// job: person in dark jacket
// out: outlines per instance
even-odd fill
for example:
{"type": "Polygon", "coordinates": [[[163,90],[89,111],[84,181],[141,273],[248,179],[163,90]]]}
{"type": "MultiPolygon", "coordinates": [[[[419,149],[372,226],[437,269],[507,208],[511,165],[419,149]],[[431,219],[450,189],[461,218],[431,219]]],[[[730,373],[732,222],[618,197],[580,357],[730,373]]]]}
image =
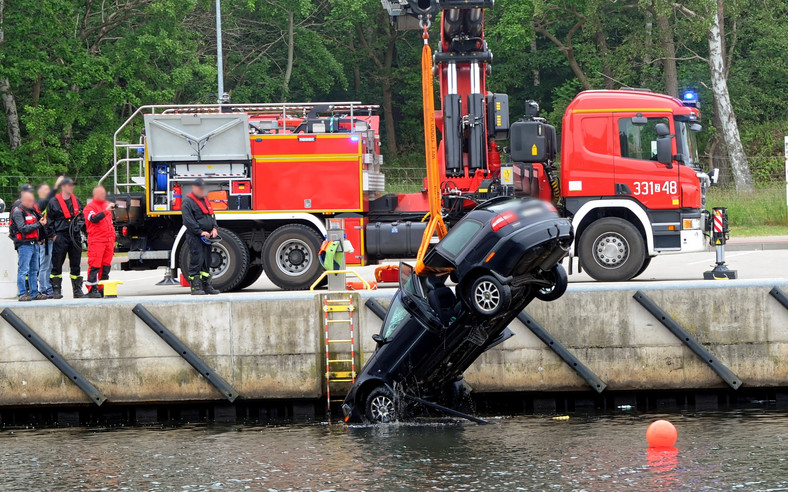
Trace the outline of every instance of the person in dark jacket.
{"type": "Polygon", "coordinates": [[[213,287],[210,272],[211,244],[209,239],[218,237],[218,225],[212,207],[206,197],[205,182],[201,179],[197,179],[192,186],[192,190],[183,201],[182,208],[182,217],[183,225],[186,229],[185,236],[189,250],[188,276],[190,281],[192,295],[219,294],[218,290],[213,287]]]}
{"type": "Polygon", "coordinates": [[[40,232],[47,223],[47,219],[43,217],[35,202],[33,194],[29,191],[23,191],[20,196],[20,203],[11,211],[12,231],[18,256],[18,263],[17,284],[19,292],[19,301],[43,300],[48,298],[39,292],[37,286],[37,280],[39,264],[39,250],[40,232]],[[31,281],[27,281],[28,277],[31,281]]]}
{"type": "Polygon", "coordinates": [[[70,233],[71,222],[75,219],[82,209],[82,202],[73,194],[74,182],[67,177],[62,180],[60,193],[56,194],[50,201],[47,208],[47,216],[53,232],[56,236],[53,244],[52,259],[52,271],[51,275],[54,298],[58,299],[62,298],[62,273],[65,260],[67,256],[70,264],[70,275],[74,298],[81,298],[85,296],[82,290],[83,279],[80,275],[80,267],[82,251],[80,247],[71,240],[70,233]]]}
{"type": "MultiPolygon", "coordinates": [[[[39,260],[38,290],[49,298],[53,298],[54,294],[50,277],[52,268],[52,253],[55,234],[49,224],[42,228],[41,233],[39,260]]],[[[36,204],[41,212],[45,217],[49,202],[55,195],[63,178],[62,176],[57,179],[54,189],[45,183],[40,183],[36,188],[38,196],[36,204]]]]}

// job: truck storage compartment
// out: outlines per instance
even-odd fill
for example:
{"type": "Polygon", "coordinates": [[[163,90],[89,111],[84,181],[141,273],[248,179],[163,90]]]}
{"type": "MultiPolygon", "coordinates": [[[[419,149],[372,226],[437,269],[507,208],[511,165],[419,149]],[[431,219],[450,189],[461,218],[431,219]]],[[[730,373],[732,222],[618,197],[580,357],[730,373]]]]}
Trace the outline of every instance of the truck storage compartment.
{"type": "Polygon", "coordinates": [[[366,252],[369,257],[376,258],[411,258],[416,256],[425,230],[427,226],[427,222],[405,222],[384,223],[376,222],[366,226],[366,252]]]}
{"type": "Polygon", "coordinates": [[[137,225],[141,225],[145,219],[145,197],[144,193],[126,193],[124,194],[111,195],[107,198],[116,204],[116,208],[114,212],[114,220],[115,224],[123,224],[132,226],[137,225]]]}

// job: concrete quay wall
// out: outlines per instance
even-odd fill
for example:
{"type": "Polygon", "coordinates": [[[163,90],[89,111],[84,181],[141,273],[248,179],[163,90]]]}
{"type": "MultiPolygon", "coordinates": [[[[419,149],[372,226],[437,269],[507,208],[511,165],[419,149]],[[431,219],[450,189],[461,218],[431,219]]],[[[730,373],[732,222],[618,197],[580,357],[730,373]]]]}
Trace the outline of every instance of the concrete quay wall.
{"type": "MultiPolygon", "coordinates": [[[[136,304],[142,304],[247,400],[286,399],[318,399],[324,395],[324,336],[322,303],[319,292],[224,295],[213,297],[144,298],[0,304],[0,309],[9,308],[108,398],[107,403],[160,403],[221,400],[222,395],[131,311],[136,304]]],[[[722,283],[699,282],[573,286],[561,300],[551,303],[534,302],[526,311],[614,391],[724,388],[725,383],[632,297],[639,288],[683,326],[748,387],[788,387],[788,311],[768,293],[774,285],[788,292],[788,281],[741,281],[722,283]]],[[[466,373],[467,379],[477,392],[591,391],[584,381],[523,325],[516,321],[512,327],[517,336],[483,355],[466,373]]],[[[90,399],[8,323],[0,319],[0,406],[89,404],[90,399]]],[[[375,346],[370,336],[380,329],[381,321],[362,304],[371,297],[388,306],[392,289],[350,294],[356,303],[355,320],[358,370],[375,346]]]]}

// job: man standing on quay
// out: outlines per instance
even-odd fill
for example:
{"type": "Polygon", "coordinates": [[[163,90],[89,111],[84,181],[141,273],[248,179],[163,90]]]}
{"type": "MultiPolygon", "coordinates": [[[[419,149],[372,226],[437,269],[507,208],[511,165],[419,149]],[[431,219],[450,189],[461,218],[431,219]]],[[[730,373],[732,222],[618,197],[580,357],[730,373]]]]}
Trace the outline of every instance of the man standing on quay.
{"type": "Polygon", "coordinates": [[[81,298],[85,296],[82,290],[83,279],[80,275],[81,248],[71,240],[70,233],[71,223],[80,212],[82,205],[78,198],[73,194],[74,182],[66,176],[61,183],[61,191],[50,200],[47,209],[47,216],[56,237],[53,244],[52,259],[52,271],[51,275],[54,299],[62,299],[62,273],[65,260],[67,255],[70,267],[70,275],[74,298],[81,298]]]}
{"type": "Polygon", "coordinates": [[[83,212],[86,222],[88,252],[88,274],[87,278],[88,298],[98,298],[103,297],[103,287],[97,283],[101,280],[108,280],[113,257],[116,237],[113,222],[112,210],[116,207],[114,203],[106,201],[106,189],[101,186],[96,186],[93,191],[92,201],[86,205],[83,212]]]}
{"type": "Polygon", "coordinates": [[[217,224],[212,207],[206,197],[205,183],[203,179],[197,179],[192,186],[192,190],[183,201],[182,210],[182,217],[183,225],[186,229],[186,239],[189,250],[189,256],[188,277],[190,281],[192,295],[219,294],[220,292],[213,287],[210,273],[211,245],[208,239],[218,237],[217,224]]]}

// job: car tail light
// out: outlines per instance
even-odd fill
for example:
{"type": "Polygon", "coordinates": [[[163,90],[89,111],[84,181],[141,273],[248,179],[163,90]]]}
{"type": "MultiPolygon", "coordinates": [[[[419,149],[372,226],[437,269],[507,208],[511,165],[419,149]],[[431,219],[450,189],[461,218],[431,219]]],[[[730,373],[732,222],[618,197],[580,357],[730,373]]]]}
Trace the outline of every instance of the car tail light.
{"type": "Polygon", "coordinates": [[[124,237],[128,235],[128,228],[125,226],[123,226],[121,232],[122,232],[122,236],[124,236],[124,237]]]}
{"type": "Polygon", "coordinates": [[[517,214],[512,211],[507,211],[500,214],[493,219],[491,223],[492,229],[493,231],[497,231],[506,226],[516,221],[517,219],[517,214]]]}

